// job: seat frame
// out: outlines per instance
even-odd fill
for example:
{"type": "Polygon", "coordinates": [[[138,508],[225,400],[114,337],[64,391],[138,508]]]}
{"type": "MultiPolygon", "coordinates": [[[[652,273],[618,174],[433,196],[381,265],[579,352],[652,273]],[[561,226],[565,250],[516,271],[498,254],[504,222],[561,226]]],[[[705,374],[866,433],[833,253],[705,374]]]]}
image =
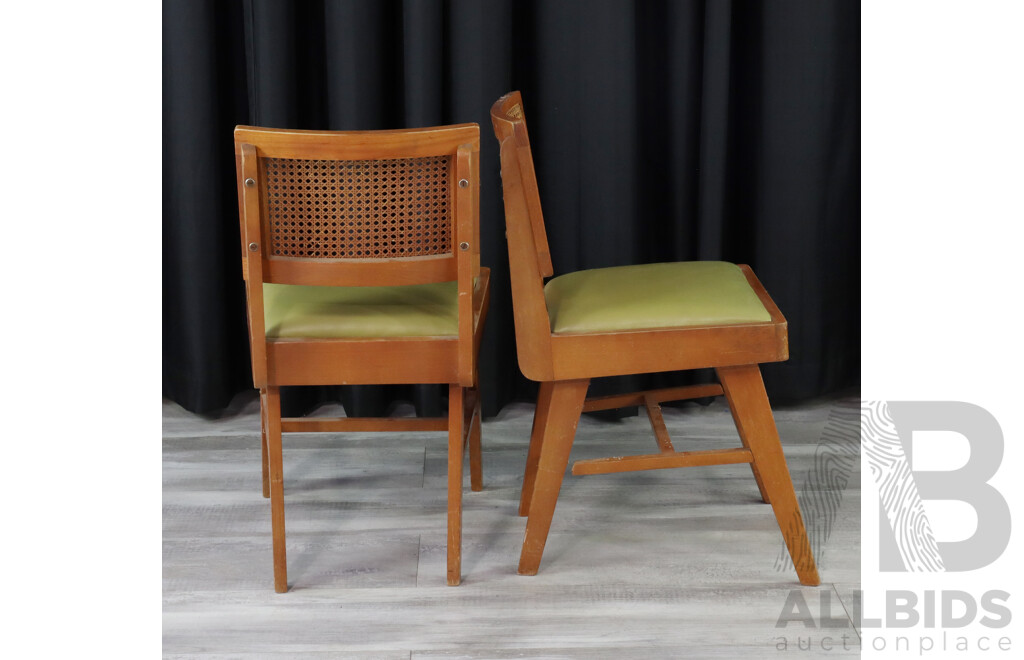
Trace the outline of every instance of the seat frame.
{"type": "Polygon", "coordinates": [[[801,584],[818,585],[820,580],[758,364],[788,360],[787,322],[748,265],[739,267],[771,317],[766,322],[591,333],[552,333],[543,290],[544,279],[553,275],[553,271],[521,96],[514,91],[497,100],[491,110],[492,125],[501,150],[501,168],[519,365],[524,375],[540,384],[518,513],[528,517],[518,570],[523,575],[537,574],[581,413],[643,404],[647,411],[659,449],[658,453],[579,461],[571,468],[574,476],[666,468],[749,463],[763,500],[771,505],[801,584]],[[725,395],[743,446],[734,449],[675,451],[659,408],[662,402],[725,395]],[[591,378],[714,367],[720,383],[662,389],[586,399],[591,378]]]}
{"type": "Polygon", "coordinates": [[[385,131],[302,131],[240,126],[234,130],[243,275],[246,284],[253,384],[260,391],[263,496],[271,500],[275,591],[288,591],[285,539],[282,434],[300,432],[448,431],[447,584],[456,586],[461,580],[461,542],[463,463],[468,444],[472,491],[482,490],[481,417],[477,362],[481,337],[489,305],[489,270],[480,266],[479,213],[479,128],[476,124],[385,131]],[[438,255],[395,258],[298,258],[269,255],[268,223],[261,195],[262,158],[278,158],[353,161],[417,158],[450,155],[448,179],[451,251],[438,255]],[[265,337],[262,283],[267,282],[306,285],[349,286],[394,286],[456,280],[457,284],[457,336],[430,337],[307,339],[265,337]],[[448,415],[435,418],[281,418],[280,387],[292,385],[423,384],[448,384],[448,415]]]}

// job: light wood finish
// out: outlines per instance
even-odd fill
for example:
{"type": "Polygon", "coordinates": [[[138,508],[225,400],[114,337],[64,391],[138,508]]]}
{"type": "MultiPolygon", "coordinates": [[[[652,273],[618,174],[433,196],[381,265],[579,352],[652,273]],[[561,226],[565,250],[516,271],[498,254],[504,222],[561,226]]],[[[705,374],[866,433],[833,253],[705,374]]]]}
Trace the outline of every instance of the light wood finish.
{"type": "MultiPolygon", "coordinates": [[[[254,387],[261,390],[267,387],[267,343],[265,335],[265,322],[263,300],[263,260],[255,258],[244,258],[243,263],[245,274],[251,359],[254,387]]],[[[254,194],[255,189],[244,186],[243,182],[258,176],[258,160],[256,147],[248,143],[239,144],[236,140],[236,158],[239,164],[239,188],[245,188],[248,193],[239,195],[242,201],[240,209],[242,227],[243,245],[247,246],[254,243],[258,246],[262,244],[260,202],[258,195],[254,194]]]]}
{"type": "Polygon", "coordinates": [[[478,492],[483,489],[482,470],[482,446],[481,442],[482,428],[482,414],[480,397],[477,389],[467,390],[467,395],[471,403],[469,408],[468,439],[470,460],[471,490],[478,492]]]}
{"type": "Polygon", "coordinates": [[[262,493],[264,498],[270,498],[269,466],[269,462],[267,438],[267,429],[266,412],[267,408],[266,397],[266,389],[260,389],[261,427],[261,447],[262,469],[262,493]]]}
{"type": "MultiPolygon", "coordinates": [[[[758,488],[761,498],[764,503],[770,503],[770,499],[768,491],[765,486],[757,465],[752,461],[750,464],[751,470],[758,488]]],[[[730,407],[733,419],[744,448],[749,450],[750,446],[747,439],[746,432],[746,427],[737,416],[735,408],[730,407]]]]}
{"type": "MultiPolygon", "coordinates": [[[[565,478],[538,578],[516,574],[525,520],[515,515],[534,406],[515,402],[483,422],[487,488],[480,494],[465,494],[463,546],[465,576],[461,588],[447,588],[444,513],[447,484],[446,446],[440,433],[359,434],[338,445],[330,435],[286,434],[285,459],[291,592],[282,600],[266,587],[271,581],[269,511],[259,493],[259,404],[254,392],[245,392],[217,417],[194,415],[168,399],[163,402],[161,533],[162,652],[165,658],[339,658],[352,659],[557,658],[563,660],[830,658],[859,656],[859,641],[844,608],[852,615],[854,590],[860,588],[860,458],[853,456],[848,478],[828,480],[805,478],[817,465],[815,454],[834,446],[833,398],[776,409],[775,417],[801,502],[834,502],[831,535],[821,534],[822,510],[802,508],[820,563],[822,588],[800,588],[791,569],[775,566],[785,548],[769,507],[761,504],[747,466],[637,472],[598,477],[565,478]],[[846,629],[775,628],[793,589],[799,590],[818,622],[827,615],[846,623],[846,629]],[[797,635],[806,649],[809,632],[815,636],[812,649],[796,652],[797,635]],[[832,650],[819,648],[820,635],[832,635],[832,650]],[[788,637],[788,653],[775,650],[778,636],[788,637]]],[[[726,400],[721,396],[708,406],[690,404],[664,409],[666,424],[677,445],[723,448],[738,444],[726,400]]],[[[612,455],[626,444],[652,445],[645,416],[609,420],[583,414],[570,460],[612,455]]],[[[852,450],[859,448],[859,395],[851,392],[852,450]]],[[[342,415],[340,404],[329,404],[320,413],[342,415]]],[[[395,414],[411,415],[412,404],[402,403],[395,414]]]]}
{"type": "Polygon", "coordinates": [[[660,453],[580,461],[573,467],[572,474],[595,474],[680,467],[750,463],[764,500],[771,502],[802,584],[818,585],[814,563],[760,376],[758,363],[788,360],[788,325],[783,315],[748,265],[738,266],[768,313],[769,321],[590,333],[552,333],[544,291],[544,278],[553,274],[521,96],[515,91],[499,99],[490,110],[494,133],[499,142],[518,362],[525,377],[542,383],[520,502],[520,514],[529,516],[518,572],[531,575],[537,572],[580,412],[644,404],[660,453]],[[726,450],[675,451],[659,405],[662,401],[720,395],[726,392],[744,447],[726,450]],[[591,378],[695,369],[717,367],[721,384],[672,388],[598,398],[585,403],[586,385],[591,378]]]}
{"type": "Polygon", "coordinates": [[[482,489],[481,443],[477,359],[489,302],[489,270],[480,266],[479,199],[479,129],[474,123],[446,127],[354,132],[300,131],[240,126],[234,130],[243,268],[248,304],[253,383],[262,392],[264,495],[271,499],[275,591],[287,591],[281,433],[448,431],[450,458],[447,582],[455,586],[461,579],[461,519],[462,460],[469,446],[472,489],[482,489]],[[456,281],[457,331],[453,337],[267,338],[265,333],[263,283],[328,286],[396,286],[456,281]],[[394,384],[448,384],[449,413],[446,418],[417,419],[329,418],[280,418],[280,386],[300,385],[394,384]]]}
{"type": "Polygon", "coordinates": [[[721,450],[701,450],[678,452],[673,451],[654,454],[607,458],[579,461],[573,464],[572,475],[590,475],[670,468],[750,463],[753,457],[749,450],[741,448],[721,450]]]}
{"type": "Polygon", "coordinates": [[[528,516],[530,509],[530,504],[539,460],[543,434],[547,424],[548,417],[551,407],[551,398],[553,383],[549,381],[540,383],[536,409],[531,432],[531,437],[521,493],[519,516],[528,516]]]}
{"type": "Polygon", "coordinates": [[[614,409],[630,406],[644,405],[648,399],[658,402],[675,401],[717,396],[723,393],[721,385],[717,384],[695,385],[657,389],[648,391],[608,395],[588,398],[584,406],[583,412],[590,412],[614,409]]]}
{"type": "Polygon", "coordinates": [[[461,579],[461,547],[463,450],[464,444],[464,407],[463,402],[464,389],[453,383],[449,388],[448,468],[447,542],[448,546],[447,561],[447,584],[451,586],[458,585],[461,579]]]}
{"type": "Polygon", "coordinates": [[[802,584],[817,585],[820,581],[803,520],[763,382],[760,371],[755,364],[738,367],[725,367],[716,369],[741,435],[749,449],[762,481],[796,570],[802,584]]]}
{"type": "Polygon", "coordinates": [[[432,418],[355,418],[343,417],[341,418],[283,418],[281,422],[283,432],[375,432],[444,431],[448,430],[448,422],[447,417],[432,418]]]}
{"type": "Polygon", "coordinates": [[[256,144],[263,156],[273,158],[339,160],[339,161],[415,158],[452,154],[463,144],[477,145],[479,141],[479,127],[474,122],[447,126],[371,131],[330,131],[283,129],[246,126],[238,126],[235,130],[236,144],[256,144]]]}
{"type": "Polygon", "coordinates": [[[674,448],[669,437],[660,406],[653,395],[644,396],[644,403],[658,446],[662,453],[669,453],[674,452],[674,448]]]}
{"type": "Polygon", "coordinates": [[[523,575],[533,575],[537,573],[548,535],[552,518],[588,387],[589,380],[557,381],[552,385],[547,422],[544,427],[524,540],[520,557],[518,572],[523,575]]]}
{"type": "Polygon", "coordinates": [[[266,389],[267,448],[271,507],[274,578],[275,592],[282,593],[288,591],[285,537],[284,495],[283,486],[283,457],[279,387],[269,385],[266,389]]]}

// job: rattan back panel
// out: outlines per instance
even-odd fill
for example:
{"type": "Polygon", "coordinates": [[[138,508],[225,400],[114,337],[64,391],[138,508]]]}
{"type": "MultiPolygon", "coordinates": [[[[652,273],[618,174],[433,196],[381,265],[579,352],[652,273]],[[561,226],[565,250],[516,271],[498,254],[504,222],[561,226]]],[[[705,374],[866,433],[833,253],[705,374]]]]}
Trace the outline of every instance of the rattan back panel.
{"type": "Polygon", "coordinates": [[[449,188],[452,156],[356,161],[261,158],[265,236],[268,243],[267,257],[290,257],[324,259],[386,259],[447,254],[452,252],[452,206],[449,188]]]}

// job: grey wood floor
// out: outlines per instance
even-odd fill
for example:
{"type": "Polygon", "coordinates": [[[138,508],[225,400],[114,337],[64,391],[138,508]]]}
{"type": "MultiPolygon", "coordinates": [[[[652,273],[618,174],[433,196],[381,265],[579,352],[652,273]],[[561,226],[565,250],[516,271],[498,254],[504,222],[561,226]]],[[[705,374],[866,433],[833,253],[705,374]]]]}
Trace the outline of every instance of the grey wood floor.
{"type": "MultiPolygon", "coordinates": [[[[823,542],[817,547],[822,587],[800,588],[792,569],[778,569],[782,539],[769,506],[760,502],[748,465],[736,465],[583,477],[566,476],[539,575],[525,578],[515,572],[525,521],[516,514],[533,408],[517,403],[483,426],[484,491],[464,493],[463,585],[445,586],[445,434],[286,434],[284,457],[290,593],[273,592],[269,502],[261,497],[258,401],[246,393],[219,419],[200,418],[167,401],[163,405],[163,633],[165,658],[633,658],[833,657],[844,654],[841,636],[846,634],[847,655],[860,655],[857,631],[809,629],[800,624],[775,627],[791,590],[799,590],[816,618],[823,601],[831,617],[849,621],[850,594],[859,587],[859,461],[814,461],[836,444],[838,420],[849,419],[856,402],[834,399],[792,408],[776,408],[776,418],[804,512],[823,542]],[[829,488],[839,509],[824,513],[820,488],[829,488]],[[831,464],[829,480],[813,472],[831,464]]],[[[649,425],[643,416],[610,422],[583,417],[571,459],[656,451],[649,425]]],[[[665,418],[678,449],[739,446],[727,405],[719,398],[709,407],[666,408],[665,418]]]]}

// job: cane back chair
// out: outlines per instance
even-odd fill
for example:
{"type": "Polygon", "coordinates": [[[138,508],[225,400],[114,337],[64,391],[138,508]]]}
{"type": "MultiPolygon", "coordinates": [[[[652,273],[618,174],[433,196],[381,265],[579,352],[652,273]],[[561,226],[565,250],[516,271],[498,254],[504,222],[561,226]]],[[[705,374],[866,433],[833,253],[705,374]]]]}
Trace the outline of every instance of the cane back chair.
{"type": "Polygon", "coordinates": [[[260,393],[263,429],[263,494],[271,500],[275,591],[287,591],[282,459],[282,432],[448,431],[447,583],[456,586],[461,578],[462,469],[465,445],[469,445],[472,489],[482,489],[477,353],[488,306],[489,269],[479,266],[479,128],[475,123],[454,126],[405,130],[337,132],[285,130],[240,126],[234,132],[238,187],[243,273],[246,283],[253,380],[260,393]],[[448,418],[281,418],[280,386],[299,385],[447,383],[448,418]]]}
{"type": "Polygon", "coordinates": [[[578,461],[572,467],[573,476],[678,467],[749,463],[763,500],[771,504],[801,583],[817,586],[819,578],[758,365],[788,359],[787,323],[749,267],[720,262],[687,262],[630,266],[574,272],[544,282],[553,272],[521,97],[514,91],[500,98],[490,110],[494,131],[499,142],[518,361],[525,377],[541,382],[518,513],[528,518],[518,571],[527,576],[537,573],[581,412],[645,405],[659,448],[659,453],[578,461]],[[724,450],[675,451],[659,408],[662,402],[723,395],[727,398],[743,447],[724,450]],[[695,385],[586,399],[590,378],[715,367],[720,384],[695,385]]]}

